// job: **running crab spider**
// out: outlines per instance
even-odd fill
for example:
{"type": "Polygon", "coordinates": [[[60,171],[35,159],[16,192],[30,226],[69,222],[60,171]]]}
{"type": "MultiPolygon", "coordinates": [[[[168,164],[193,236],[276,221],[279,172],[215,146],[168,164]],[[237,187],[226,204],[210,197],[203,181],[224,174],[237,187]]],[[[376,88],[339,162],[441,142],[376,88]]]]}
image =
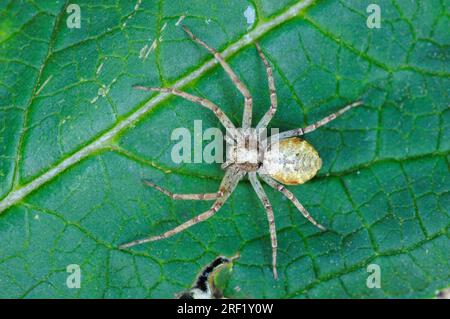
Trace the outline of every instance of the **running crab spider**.
{"type": "MultiPolygon", "coordinates": [[[[244,98],[244,106],[242,128],[237,129],[224,112],[214,103],[204,98],[198,97],[174,88],[155,88],[139,86],[133,87],[140,90],[161,92],[175,95],[202,106],[212,111],[227,130],[227,144],[235,142],[239,145],[227,148],[227,161],[221,166],[226,171],[218,191],[214,193],[184,194],[175,194],[145,179],[144,184],[154,188],[173,199],[194,200],[216,200],[210,209],[170,230],[160,235],[140,239],[121,245],[121,249],[170,237],[184,230],[213,216],[224,204],[242,178],[248,174],[250,182],[266,211],[269,227],[272,251],[272,266],[274,278],[278,278],[276,266],[277,254],[277,240],[274,215],[272,206],[259,180],[258,176],[271,187],[280,192],[291,201],[304,217],[321,230],[326,230],[323,226],[316,222],[295,196],[283,185],[295,185],[302,184],[313,178],[321,167],[322,162],[316,150],[306,141],[298,137],[326,124],[352,108],[361,105],[363,101],[357,101],[350,104],[314,123],[303,128],[299,128],[273,135],[260,142],[254,140],[258,138],[251,127],[252,117],[252,97],[246,86],[237,76],[219,52],[209,46],[193,34],[185,25],[184,30],[191,39],[209,51],[221,65],[244,98]],[[244,158],[257,159],[240,161],[236,160],[241,153],[245,153],[244,158]]],[[[271,104],[269,109],[256,126],[256,130],[265,130],[277,110],[277,97],[272,69],[258,43],[256,43],[256,49],[266,69],[271,104]]]]}

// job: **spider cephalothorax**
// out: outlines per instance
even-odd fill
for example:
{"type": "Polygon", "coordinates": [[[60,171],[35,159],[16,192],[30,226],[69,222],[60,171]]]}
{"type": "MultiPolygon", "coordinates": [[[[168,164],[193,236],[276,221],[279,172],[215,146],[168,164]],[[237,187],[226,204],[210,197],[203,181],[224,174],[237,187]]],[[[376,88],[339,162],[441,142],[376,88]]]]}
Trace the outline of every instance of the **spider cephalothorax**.
{"type": "Polygon", "coordinates": [[[235,166],[242,171],[251,172],[257,171],[261,167],[263,160],[265,150],[261,142],[261,138],[254,129],[250,129],[248,130],[237,130],[232,133],[234,134],[229,134],[229,130],[226,140],[226,160],[221,167],[225,169],[231,166],[235,166]]]}
{"type": "Polygon", "coordinates": [[[251,128],[252,116],[252,97],[245,84],[240,81],[238,77],[219,53],[192,34],[187,28],[183,27],[187,34],[196,42],[211,52],[244,97],[244,107],[242,127],[237,129],[224,112],[215,104],[207,99],[198,97],[174,88],[152,88],[140,86],[134,88],[149,91],[154,91],[176,95],[203,106],[213,111],[227,131],[227,160],[222,166],[225,171],[225,175],[217,192],[213,193],[187,194],[174,194],[147,180],[143,182],[174,199],[207,200],[215,200],[214,204],[207,211],[160,235],[137,240],[121,245],[121,249],[144,243],[167,238],[211,217],[220,209],[243,177],[248,174],[250,182],[263,205],[266,211],[269,224],[272,250],[272,266],[274,277],[278,278],[276,266],[277,248],[277,239],[273,209],[263,188],[258,178],[259,177],[267,184],[287,197],[310,222],[322,230],[326,229],[316,222],[293,194],[281,184],[295,185],[304,183],[314,177],[321,166],[322,162],[316,150],[307,142],[297,136],[308,133],[329,122],[353,107],[361,105],[361,101],[354,102],[342,108],[336,112],[308,126],[272,135],[266,139],[261,139],[258,132],[266,130],[277,109],[277,98],[272,70],[259,45],[255,44],[266,70],[270,95],[271,106],[255,128],[251,128]]]}

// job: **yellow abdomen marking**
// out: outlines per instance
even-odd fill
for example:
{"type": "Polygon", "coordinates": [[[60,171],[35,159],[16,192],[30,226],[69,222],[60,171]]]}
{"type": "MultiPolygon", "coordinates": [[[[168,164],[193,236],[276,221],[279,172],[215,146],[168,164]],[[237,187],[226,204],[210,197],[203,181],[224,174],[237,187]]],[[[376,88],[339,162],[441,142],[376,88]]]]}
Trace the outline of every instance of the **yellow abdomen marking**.
{"type": "Polygon", "coordinates": [[[314,177],[322,166],[322,162],[317,152],[311,144],[297,137],[293,137],[279,141],[271,150],[266,152],[263,162],[263,169],[274,179],[284,184],[289,185],[302,184],[314,177]]]}

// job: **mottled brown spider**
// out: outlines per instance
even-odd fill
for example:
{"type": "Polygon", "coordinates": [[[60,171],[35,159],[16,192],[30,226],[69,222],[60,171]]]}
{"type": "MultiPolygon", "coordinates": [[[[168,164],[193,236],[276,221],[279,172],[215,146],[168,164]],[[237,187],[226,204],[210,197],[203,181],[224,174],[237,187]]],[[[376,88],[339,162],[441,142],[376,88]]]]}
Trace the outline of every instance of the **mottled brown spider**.
{"type": "Polygon", "coordinates": [[[271,104],[268,110],[255,128],[251,128],[252,116],[252,97],[246,86],[237,76],[224,59],[221,54],[196,37],[188,28],[182,27],[190,38],[212,53],[244,97],[244,106],[242,128],[237,129],[224,112],[215,104],[207,99],[198,97],[174,88],[154,88],[139,86],[135,86],[136,89],[169,93],[176,95],[203,106],[213,111],[227,132],[227,151],[226,162],[221,166],[226,171],[218,191],[214,193],[192,194],[174,194],[145,179],[145,184],[158,190],[173,199],[194,200],[216,200],[211,208],[205,212],[160,235],[137,240],[121,245],[121,249],[170,237],[188,228],[213,216],[224,204],[242,178],[248,173],[249,180],[266,211],[268,219],[272,250],[272,264],[274,279],[278,278],[276,266],[277,250],[277,239],[273,209],[265,192],[259,180],[258,176],[271,187],[280,192],[292,202],[305,218],[321,230],[326,229],[318,223],[314,219],[291,192],[282,185],[295,185],[302,184],[314,177],[321,167],[322,162],[316,150],[306,141],[297,137],[313,131],[319,127],[326,124],[352,108],[361,105],[363,101],[356,101],[342,108],[336,112],[310,125],[273,135],[266,139],[260,140],[257,130],[265,130],[277,110],[277,97],[272,69],[258,43],[254,43],[266,69],[271,104]]]}

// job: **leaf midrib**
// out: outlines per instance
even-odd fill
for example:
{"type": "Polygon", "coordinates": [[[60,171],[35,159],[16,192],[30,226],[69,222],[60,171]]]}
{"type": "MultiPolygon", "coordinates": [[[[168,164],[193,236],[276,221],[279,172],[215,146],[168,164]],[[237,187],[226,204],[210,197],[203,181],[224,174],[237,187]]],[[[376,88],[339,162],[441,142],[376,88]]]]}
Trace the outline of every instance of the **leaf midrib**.
{"type": "MultiPolygon", "coordinates": [[[[108,130],[102,133],[99,137],[64,159],[26,184],[16,188],[9,192],[0,202],[0,214],[7,209],[17,203],[29,194],[48,182],[70,167],[74,165],[94,152],[104,149],[117,136],[124,130],[132,125],[144,116],[157,105],[171,95],[162,93],[150,99],[142,106],[121,120],[108,130]]],[[[312,5],[315,0],[304,0],[297,3],[273,18],[260,24],[248,33],[222,51],[223,58],[228,58],[272,29],[285,22],[297,16],[304,9],[312,5]]],[[[212,58],[173,84],[173,87],[178,88],[185,86],[199,78],[217,64],[216,59],[212,58]]]]}

